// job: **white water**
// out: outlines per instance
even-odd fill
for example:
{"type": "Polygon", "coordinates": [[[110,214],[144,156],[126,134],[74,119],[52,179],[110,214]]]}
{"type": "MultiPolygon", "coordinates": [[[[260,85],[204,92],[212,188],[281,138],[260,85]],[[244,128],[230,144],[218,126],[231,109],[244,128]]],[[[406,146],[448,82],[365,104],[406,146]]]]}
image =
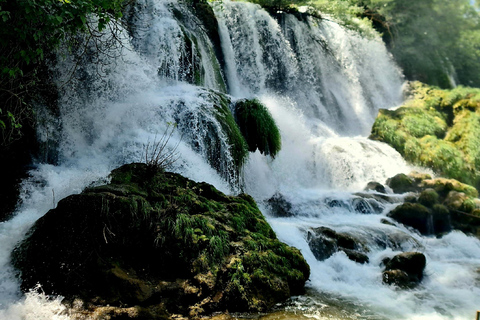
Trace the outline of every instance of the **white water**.
{"type": "MultiPolygon", "coordinates": [[[[401,78],[380,40],[367,40],[330,22],[308,18],[305,23],[290,15],[283,15],[276,21],[256,5],[236,2],[213,3],[217,16],[225,61],[224,75],[232,98],[257,97],[269,108],[281,131],[283,147],[275,159],[252,153],[245,167],[243,180],[245,191],[253,195],[267,216],[270,209],[262,202],[278,192],[292,203],[296,218],[267,218],[280,239],[301,250],[312,269],[308,296],[296,299],[293,307],[296,311],[318,319],[326,317],[322,312],[325,302],[340,301],[344,312],[335,316],[342,319],[471,319],[479,306],[480,296],[478,267],[480,263],[480,241],[456,231],[440,239],[422,237],[406,229],[381,224],[384,214],[361,214],[353,211],[354,192],[360,191],[371,180],[383,182],[386,178],[410,169],[396,152],[387,146],[365,138],[379,107],[392,107],[400,102],[401,78]],[[383,257],[395,255],[394,249],[378,245],[379,241],[394,236],[401,239],[398,250],[421,250],[427,257],[426,278],[417,290],[401,291],[382,284],[380,262],[383,257]],[[322,262],[316,261],[306,242],[306,229],[319,226],[325,226],[362,237],[370,246],[370,264],[360,265],[349,260],[340,252],[322,262]],[[345,205],[335,207],[328,205],[332,200],[345,205]]],[[[0,319],[69,319],[58,298],[51,299],[40,293],[21,294],[9,262],[10,252],[32,224],[65,196],[79,192],[92,182],[104,183],[110,170],[122,164],[143,159],[145,145],[161,136],[169,122],[178,122],[178,130],[170,142],[173,147],[184,133],[178,148],[180,157],[172,169],[198,181],[207,181],[226,193],[236,193],[240,179],[230,169],[232,161],[224,135],[212,112],[217,96],[206,90],[180,81],[193,81],[191,70],[201,65],[201,82],[206,88],[219,90],[223,87],[218,72],[218,62],[213,60],[211,44],[196,26],[199,22],[181,6],[169,1],[142,0],[132,11],[133,38],[123,33],[125,47],[114,61],[110,51],[100,55],[97,61],[83,61],[75,75],[80,79],[71,81],[62,92],[60,102],[60,124],[49,120],[41,129],[45,136],[59,139],[59,165],[39,163],[23,187],[23,203],[12,220],[0,224],[0,319]],[[211,136],[216,136],[220,146],[220,162],[213,169],[206,160],[211,136]],[[184,34],[197,39],[198,48],[187,50],[184,34]],[[171,11],[172,6],[185,14],[180,23],[171,11]],[[103,76],[98,78],[99,65],[103,76]]],[[[69,57],[55,66],[60,84],[70,73],[73,63],[69,57]]]]}

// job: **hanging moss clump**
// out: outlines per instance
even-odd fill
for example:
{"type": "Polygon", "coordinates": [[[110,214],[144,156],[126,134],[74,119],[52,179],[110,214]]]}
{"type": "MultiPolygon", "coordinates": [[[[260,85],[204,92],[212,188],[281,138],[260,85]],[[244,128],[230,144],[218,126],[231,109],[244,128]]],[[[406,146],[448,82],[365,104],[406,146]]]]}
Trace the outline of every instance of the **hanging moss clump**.
{"type": "Polygon", "coordinates": [[[247,142],[249,151],[254,152],[258,149],[263,154],[272,156],[274,158],[281,148],[281,138],[279,130],[275,122],[267,108],[257,99],[251,100],[241,100],[237,102],[234,107],[234,116],[242,134],[247,142]]]}
{"type": "Polygon", "coordinates": [[[222,128],[222,131],[226,134],[230,148],[230,152],[233,158],[234,164],[238,171],[244,164],[248,156],[247,144],[240,131],[233,117],[229,107],[230,99],[226,96],[210,90],[210,96],[213,102],[215,100],[215,116],[222,128]]]}

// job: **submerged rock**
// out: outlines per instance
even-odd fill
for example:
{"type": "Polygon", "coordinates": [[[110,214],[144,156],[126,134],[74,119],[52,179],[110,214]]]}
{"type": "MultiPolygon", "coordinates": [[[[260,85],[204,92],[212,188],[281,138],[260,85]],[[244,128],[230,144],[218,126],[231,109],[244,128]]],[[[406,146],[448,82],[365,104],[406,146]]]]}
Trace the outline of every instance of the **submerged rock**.
{"type": "Polygon", "coordinates": [[[391,259],[388,258],[384,260],[385,268],[383,275],[383,282],[390,285],[395,285],[402,288],[410,288],[415,286],[420,283],[423,278],[423,274],[426,264],[426,258],[422,253],[416,252],[405,252],[395,256],[391,259]]]}
{"type": "Polygon", "coordinates": [[[327,259],[336,252],[341,251],[345,253],[350,260],[363,264],[369,262],[369,258],[365,253],[368,249],[357,239],[348,234],[340,233],[326,227],[319,227],[317,228],[312,228],[307,237],[309,246],[313,254],[317,260],[322,261],[327,259]]]}
{"type": "Polygon", "coordinates": [[[283,195],[283,194],[276,192],[271,198],[266,201],[267,204],[270,209],[271,214],[275,217],[290,217],[294,215],[292,211],[292,205],[283,195]]]}
{"type": "Polygon", "coordinates": [[[23,290],[27,290],[39,283],[47,294],[59,294],[65,296],[67,301],[79,300],[98,309],[106,306],[124,308],[126,315],[130,307],[138,306],[148,319],[160,318],[173,313],[189,316],[205,315],[217,311],[264,311],[292,295],[301,294],[309,274],[309,267],[299,251],[280,242],[250,196],[244,194],[237,197],[225,195],[206,183],[196,183],[177,174],[158,172],[143,164],[131,164],[112,171],[110,184],[87,189],[80,194],[70,196],[59,202],[58,207],[50,211],[35,224],[26,238],[13,252],[13,263],[20,272],[23,290]]]}

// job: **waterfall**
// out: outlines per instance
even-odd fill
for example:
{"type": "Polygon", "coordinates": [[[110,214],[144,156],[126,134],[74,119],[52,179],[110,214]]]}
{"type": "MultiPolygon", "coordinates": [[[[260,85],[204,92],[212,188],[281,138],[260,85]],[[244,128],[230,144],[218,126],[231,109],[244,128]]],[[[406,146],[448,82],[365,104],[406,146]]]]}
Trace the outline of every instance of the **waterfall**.
{"type": "Polygon", "coordinates": [[[39,161],[23,183],[22,200],[13,219],[0,223],[0,319],[69,319],[68,312],[60,302],[62,297],[47,297],[38,290],[23,295],[10,263],[10,253],[35,221],[68,195],[81,192],[87,185],[107,183],[109,172],[119,165],[148,158],[145,147],[161,138],[163,133],[176,124],[169,145],[179,157],[170,169],[197,181],[207,181],[229,195],[244,191],[252,195],[281,240],[300,249],[310,265],[312,272],[306,296],[294,298],[286,308],[294,313],[316,318],[361,319],[470,319],[480,300],[478,268],[480,264],[480,241],[459,232],[453,232],[439,239],[424,237],[408,229],[382,223],[386,213],[395,204],[359,202],[357,195],[369,181],[383,181],[397,173],[412,170],[396,151],[386,145],[366,138],[379,108],[391,108],[401,103],[402,76],[379,38],[367,39],[333,22],[299,14],[295,15],[278,12],[274,17],[258,6],[250,3],[226,1],[210,3],[217,19],[223,63],[217,59],[215,49],[198,19],[186,5],[174,0],[139,0],[126,11],[125,23],[129,27],[116,35],[123,41],[121,46],[103,48],[96,56],[84,56],[79,52],[59,52],[57,62],[52,66],[59,89],[59,119],[42,113],[43,121],[38,129],[41,142],[57,146],[58,161],[55,165],[39,161]],[[281,132],[283,148],[274,159],[256,152],[250,154],[242,170],[233,169],[238,162],[221,116],[236,99],[256,97],[269,109],[281,132]],[[340,252],[323,261],[317,261],[306,242],[308,229],[323,226],[360,237],[369,248],[369,264],[359,265],[340,252]],[[402,291],[382,284],[380,262],[400,249],[422,251],[427,257],[426,277],[418,289],[402,291]],[[278,194],[291,204],[292,217],[273,217],[268,200],[278,194]],[[386,239],[399,238],[394,248],[386,239]]]}

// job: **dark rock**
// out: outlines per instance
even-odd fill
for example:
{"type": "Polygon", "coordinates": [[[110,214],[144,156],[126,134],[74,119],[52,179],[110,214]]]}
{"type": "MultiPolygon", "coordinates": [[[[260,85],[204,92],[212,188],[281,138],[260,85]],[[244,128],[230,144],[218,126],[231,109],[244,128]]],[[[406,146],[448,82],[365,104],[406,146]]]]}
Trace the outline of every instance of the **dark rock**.
{"type": "Polygon", "coordinates": [[[435,234],[439,235],[440,234],[450,232],[452,229],[452,221],[451,216],[452,216],[450,212],[446,206],[439,204],[435,204],[432,208],[432,219],[433,227],[435,234]]]}
{"type": "Polygon", "coordinates": [[[399,287],[408,287],[412,284],[410,284],[410,280],[408,274],[404,271],[396,269],[397,270],[392,270],[384,271],[382,274],[382,279],[385,284],[398,286],[399,287]]]}
{"type": "Polygon", "coordinates": [[[145,164],[132,164],[113,170],[110,185],[87,189],[82,194],[70,196],[59,202],[58,206],[36,222],[26,238],[13,252],[13,263],[20,272],[22,290],[26,291],[40,283],[45,293],[65,296],[67,302],[77,299],[96,308],[115,307],[119,316],[139,305],[146,319],[165,318],[166,311],[192,317],[219,311],[264,311],[293,295],[300,294],[309,275],[309,267],[298,250],[279,242],[250,195],[226,196],[207,183],[196,183],[177,174],[151,170],[145,164]]]}
{"type": "Polygon", "coordinates": [[[402,174],[398,174],[393,177],[388,179],[386,183],[393,191],[395,193],[400,193],[398,194],[409,192],[413,192],[418,191],[418,186],[414,179],[410,177],[405,174],[401,173],[402,174]]]}
{"type": "Polygon", "coordinates": [[[383,275],[383,282],[387,284],[394,285],[404,288],[408,288],[413,287],[419,283],[420,283],[423,278],[423,274],[426,264],[426,258],[422,253],[416,252],[405,252],[395,256],[391,259],[384,260],[385,268],[383,275]]]}
{"type": "Polygon", "coordinates": [[[375,191],[381,193],[386,193],[386,191],[385,186],[380,183],[372,181],[371,183],[370,181],[364,189],[366,191],[371,191],[369,190],[375,191]]]}
{"type": "Polygon", "coordinates": [[[309,246],[316,259],[320,261],[327,259],[336,252],[341,251],[345,252],[349,259],[359,263],[369,263],[369,258],[365,253],[368,249],[358,240],[347,234],[337,232],[329,228],[323,227],[316,228],[313,228],[308,234],[308,240],[309,246]]]}
{"type": "Polygon", "coordinates": [[[309,241],[309,246],[313,254],[317,260],[322,261],[327,259],[336,252],[338,251],[338,247],[335,242],[335,241],[327,237],[320,236],[316,237],[312,237],[309,241]]]}
{"type": "Polygon", "coordinates": [[[431,207],[436,204],[439,203],[439,195],[434,189],[428,188],[421,192],[418,198],[418,202],[422,205],[427,207],[431,207]]]}
{"type": "Polygon", "coordinates": [[[432,214],[429,209],[424,206],[420,204],[414,203],[404,203],[393,210],[386,216],[390,217],[403,224],[417,229],[420,233],[428,235],[433,234],[432,214]]]}
{"type": "Polygon", "coordinates": [[[345,202],[341,200],[335,199],[331,199],[327,198],[326,200],[325,198],[325,204],[331,208],[348,208],[348,204],[345,202]]]}
{"type": "Polygon", "coordinates": [[[282,194],[278,193],[275,193],[271,198],[267,200],[267,203],[270,208],[270,213],[275,217],[290,217],[294,215],[292,212],[292,204],[287,200],[285,198],[282,194]]]}
{"type": "Polygon", "coordinates": [[[454,210],[450,210],[450,214],[452,219],[452,224],[453,228],[475,236],[480,239],[480,216],[474,214],[470,214],[463,212],[454,210]]]}
{"type": "Polygon", "coordinates": [[[342,250],[348,257],[351,260],[361,264],[364,264],[369,262],[369,259],[367,255],[358,251],[349,249],[341,248],[341,252],[342,250]]]}

